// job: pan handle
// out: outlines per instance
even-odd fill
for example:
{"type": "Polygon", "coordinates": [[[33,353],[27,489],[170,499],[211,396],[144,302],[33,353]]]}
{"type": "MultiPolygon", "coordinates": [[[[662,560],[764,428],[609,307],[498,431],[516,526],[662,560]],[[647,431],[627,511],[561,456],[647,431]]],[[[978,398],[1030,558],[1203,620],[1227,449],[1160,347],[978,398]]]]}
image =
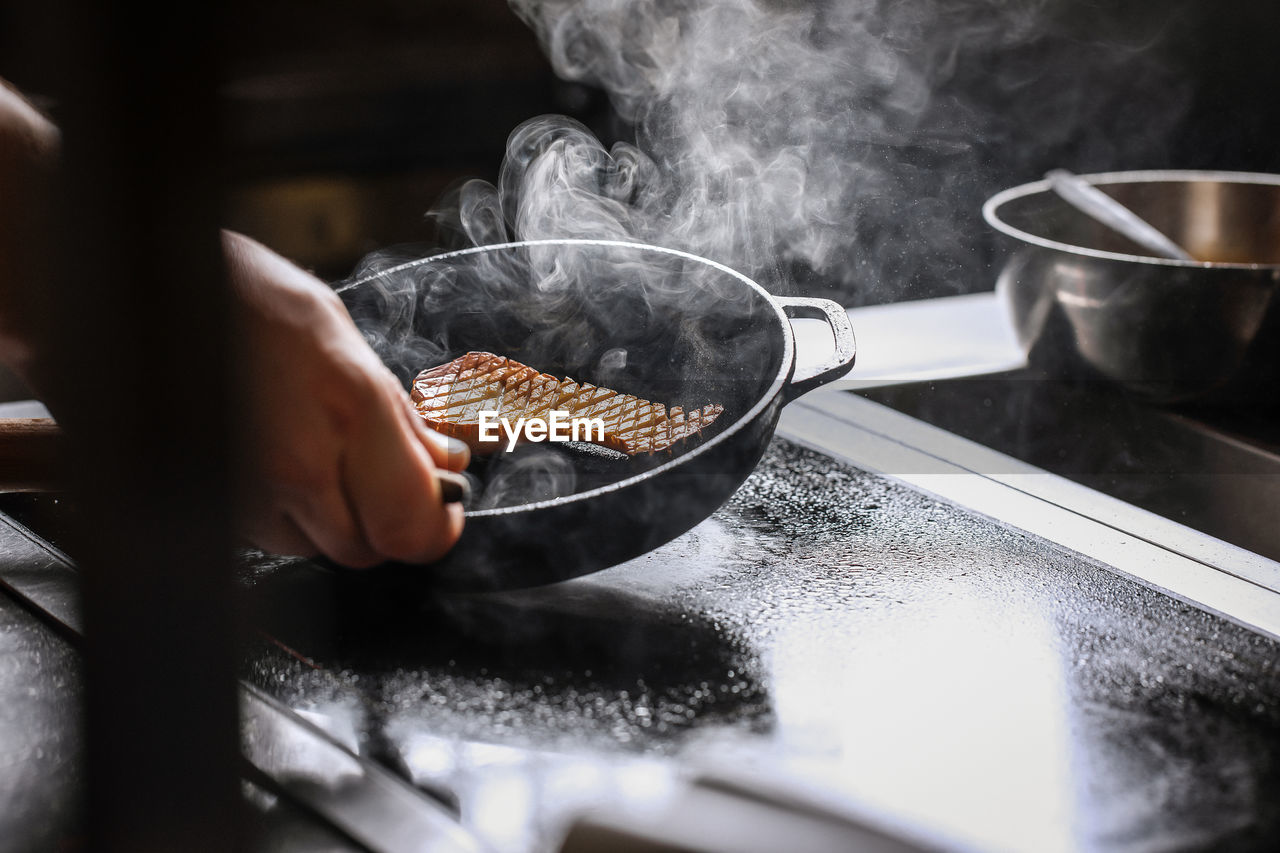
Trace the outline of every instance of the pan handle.
{"type": "Polygon", "coordinates": [[[830,299],[800,297],[782,297],[774,296],[774,300],[789,318],[824,319],[830,327],[834,337],[834,353],[826,363],[795,373],[783,391],[784,398],[789,401],[846,374],[853,366],[856,355],[855,337],[848,315],[842,306],[830,299]]]}

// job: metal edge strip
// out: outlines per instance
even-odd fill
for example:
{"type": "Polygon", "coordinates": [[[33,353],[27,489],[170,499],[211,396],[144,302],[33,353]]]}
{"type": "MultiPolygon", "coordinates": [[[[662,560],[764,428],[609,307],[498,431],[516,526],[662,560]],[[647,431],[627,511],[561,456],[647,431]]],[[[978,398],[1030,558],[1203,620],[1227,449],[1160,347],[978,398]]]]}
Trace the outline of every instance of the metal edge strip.
{"type": "Polygon", "coordinates": [[[1116,573],[1271,638],[1280,639],[1280,564],[1060,477],[851,393],[825,393],[802,398],[783,411],[778,430],[780,435],[1099,561],[1116,573]]]}

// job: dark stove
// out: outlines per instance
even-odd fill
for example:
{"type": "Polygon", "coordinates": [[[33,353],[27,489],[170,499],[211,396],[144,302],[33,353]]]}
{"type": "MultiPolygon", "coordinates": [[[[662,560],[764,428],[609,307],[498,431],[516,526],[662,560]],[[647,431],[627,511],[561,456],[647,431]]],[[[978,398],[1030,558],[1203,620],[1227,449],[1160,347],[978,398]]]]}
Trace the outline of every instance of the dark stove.
{"type": "MultiPolygon", "coordinates": [[[[529,851],[570,849],[630,832],[675,838],[716,837],[730,849],[832,849],[830,839],[876,838],[880,849],[1271,849],[1280,833],[1280,596],[1266,587],[1275,564],[851,394],[834,392],[793,403],[759,469],[723,509],[679,540],[622,566],[557,586],[501,594],[450,596],[383,586],[371,575],[333,575],[305,561],[246,555],[239,572],[243,594],[261,632],[243,658],[245,688],[383,771],[496,850],[529,851]],[[756,819],[755,848],[726,840],[756,819]],[[720,811],[699,808],[713,792],[720,811]]],[[[37,807],[5,810],[3,837],[51,841],[77,777],[74,720],[52,714],[33,734],[14,719],[0,735],[24,738],[13,786],[37,779],[52,794],[37,807]]],[[[16,581],[39,600],[51,578],[72,576],[55,547],[71,509],[46,497],[4,498],[8,554],[35,553],[16,581]]],[[[53,653],[13,658],[5,690],[25,690],[45,705],[75,680],[74,654],[5,596],[6,636],[39,638],[53,653]]],[[[264,833],[276,850],[353,844],[287,794],[259,777],[251,788],[264,833]]],[[[343,785],[353,765],[303,757],[291,771],[314,790],[343,785]]]]}
{"type": "Polygon", "coordinates": [[[1067,377],[1032,368],[994,375],[941,382],[918,382],[873,389],[867,397],[996,450],[1270,558],[1280,560],[1280,533],[1273,521],[1280,498],[1280,416],[1270,395],[1260,388],[1256,406],[1158,406],[1145,403],[1101,380],[1083,376],[1067,377]]]}

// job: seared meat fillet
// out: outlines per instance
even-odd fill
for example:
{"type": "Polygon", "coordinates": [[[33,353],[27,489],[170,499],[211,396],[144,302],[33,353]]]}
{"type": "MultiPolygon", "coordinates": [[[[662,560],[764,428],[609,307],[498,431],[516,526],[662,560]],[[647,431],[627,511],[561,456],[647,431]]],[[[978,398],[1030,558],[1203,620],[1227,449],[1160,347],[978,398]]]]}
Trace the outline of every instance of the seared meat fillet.
{"type": "Polygon", "coordinates": [[[413,381],[411,395],[415,408],[433,429],[462,440],[479,452],[492,451],[504,445],[506,436],[499,442],[480,442],[480,412],[490,411],[507,420],[513,429],[519,419],[548,421],[552,411],[565,411],[571,419],[599,419],[603,424],[603,440],[593,431],[588,440],[628,455],[661,451],[697,435],[724,411],[721,405],[711,404],[687,412],[676,406],[668,411],[664,405],[568,378],[562,380],[502,356],[486,352],[470,352],[446,364],[423,371],[413,381]]]}

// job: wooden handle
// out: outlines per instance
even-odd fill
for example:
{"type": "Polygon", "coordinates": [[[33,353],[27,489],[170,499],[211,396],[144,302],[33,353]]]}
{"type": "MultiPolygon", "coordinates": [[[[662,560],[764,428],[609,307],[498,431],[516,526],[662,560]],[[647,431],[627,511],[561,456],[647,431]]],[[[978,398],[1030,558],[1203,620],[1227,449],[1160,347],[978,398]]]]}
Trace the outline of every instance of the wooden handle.
{"type": "MultiPolygon", "coordinates": [[[[65,439],[64,434],[51,418],[0,418],[0,492],[37,491],[55,491],[61,486],[61,447],[65,439]]],[[[467,479],[460,474],[445,470],[438,470],[437,475],[444,501],[448,503],[465,501],[470,491],[467,479]]]]}
{"type": "Polygon", "coordinates": [[[9,418],[0,420],[0,491],[48,491],[56,489],[61,478],[61,446],[64,440],[63,434],[51,418],[9,418]]]}

